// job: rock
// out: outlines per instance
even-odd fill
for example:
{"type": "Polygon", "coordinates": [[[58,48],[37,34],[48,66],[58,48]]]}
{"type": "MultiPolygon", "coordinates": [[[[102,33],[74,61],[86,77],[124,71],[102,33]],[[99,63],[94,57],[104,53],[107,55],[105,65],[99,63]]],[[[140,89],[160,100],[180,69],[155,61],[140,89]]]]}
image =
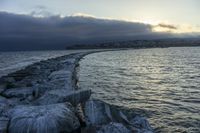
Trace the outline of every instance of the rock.
{"type": "Polygon", "coordinates": [[[7,131],[9,119],[5,117],[0,117],[0,133],[7,133],[7,131]]]}
{"type": "Polygon", "coordinates": [[[116,122],[125,124],[129,124],[130,123],[126,115],[119,109],[116,106],[110,105],[99,100],[90,100],[86,102],[84,110],[85,112],[86,119],[87,125],[97,125],[108,124],[110,122],[116,122]]]}
{"type": "Polygon", "coordinates": [[[70,71],[62,70],[58,70],[60,71],[55,71],[50,74],[48,78],[50,79],[50,83],[57,87],[57,88],[61,88],[65,89],[72,90],[72,72],[70,71]]]}
{"type": "Polygon", "coordinates": [[[77,61],[76,60],[75,58],[70,58],[65,60],[62,62],[67,64],[68,65],[73,64],[77,61]]]}
{"type": "Polygon", "coordinates": [[[139,133],[153,133],[153,130],[150,125],[146,118],[138,116],[134,117],[130,122],[131,124],[134,128],[134,132],[139,133]]]}
{"type": "Polygon", "coordinates": [[[27,87],[23,88],[19,88],[5,89],[7,90],[2,93],[5,97],[10,98],[14,97],[21,98],[25,98],[31,95],[33,95],[33,91],[34,89],[30,87],[27,87]]]}
{"type": "Polygon", "coordinates": [[[97,133],[131,133],[130,130],[127,129],[123,124],[119,123],[111,123],[113,122],[109,123],[108,125],[102,127],[97,133]]]}
{"type": "Polygon", "coordinates": [[[78,118],[81,125],[81,127],[86,127],[86,122],[85,117],[82,106],[81,104],[78,104],[75,109],[76,111],[75,110],[76,115],[78,118]]]}
{"type": "Polygon", "coordinates": [[[10,122],[9,127],[8,129],[9,133],[54,133],[67,132],[71,132],[80,128],[80,124],[77,117],[75,116],[74,112],[74,108],[68,103],[62,103],[60,104],[56,104],[40,106],[20,106],[16,107],[9,112],[10,116],[10,122]]]}
{"type": "Polygon", "coordinates": [[[56,89],[58,90],[54,90],[48,91],[41,97],[34,102],[37,104],[42,105],[53,104],[58,103],[69,102],[74,105],[78,105],[77,104],[86,102],[90,97],[91,93],[91,90],[87,89],[89,90],[82,90],[72,91],[70,92],[64,89],[56,89]]]}
{"type": "Polygon", "coordinates": [[[0,96],[0,116],[7,116],[7,111],[11,108],[18,104],[19,104],[19,103],[18,99],[14,98],[12,99],[8,99],[4,97],[0,96]]]}
{"type": "Polygon", "coordinates": [[[90,100],[85,103],[85,107],[84,109],[87,125],[100,125],[109,123],[111,121],[107,114],[106,113],[105,108],[105,104],[102,102],[98,100],[90,100]]]}
{"type": "MultiPolygon", "coordinates": [[[[52,80],[55,79],[66,79],[64,80],[69,79],[72,77],[72,72],[71,71],[63,70],[58,70],[60,71],[55,71],[50,74],[48,78],[52,80]]],[[[71,80],[70,79],[70,81],[71,81],[71,80]]]]}
{"type": "Polygon", "coordinates": [[[12,77],[16,80],[14,81],[19,81],[23,79],[24,77],[29,76],[31,75],[31,71],[27,71],[27,69],[22,69],[24,70],[20,70],[16,72],[9,74],[7,75],[10,77],[12,77]]]}
{"type": "Polygon", "coordinates": [[[2,116],[2,115],[5,111],[7,107],[8,101],[5,97],[0,96],[0,116],[2,116]]]}
{"type": "Polygon", "coordinates": [[[14,82],[15,84],[15,79],[13,77],[5,76],[3,77],[1,77],[0,80],[0,90],[1,92],[8,88],[12,88],[15,87],[14,82]]]}
{"type": "Polygon", "coordinates": [[[6,91],[6,85],[4,84],[0,84],[0,95],[5,89],[6,91]]]}
{"type": "Polygon", "coordinates": [[[102,128],[101,127],[93,126],[86,126],[86,127],[81,129],[81,133],[97,133],[98,129],[102,128]]]}

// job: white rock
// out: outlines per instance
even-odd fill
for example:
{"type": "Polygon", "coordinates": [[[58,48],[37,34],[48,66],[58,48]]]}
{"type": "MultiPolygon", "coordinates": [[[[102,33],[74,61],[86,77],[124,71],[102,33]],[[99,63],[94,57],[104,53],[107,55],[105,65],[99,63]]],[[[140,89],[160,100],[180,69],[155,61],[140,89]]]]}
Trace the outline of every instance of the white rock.
{"type": "Polygon", "coordinates": [[[67,103],[63,103],[61,104],[56,104],[40,106],[20,106],[16,107],[9,112],[10,116],[9,133],[54,133],[67,132],[71,132],[78,129],[80,126],[80,124],[77,117],[75,116],[73,107],[69,104],[67,103]]]}
{"type": "Polygon", "coordinates": [[[29,87],[24,87],[26,88],[16,88],[8,89],[2,94],[5,96],[11,98],[15,97],[20,98],[25,98],[33,94],[33,88],[29,87]]]}
{"type": "Polygon", "coordinates": [[[105,104],[103,102],[96,100],[90,100],[86,102],[84,110],[86,119],[87,125],[99,125],[106,124],[110,122],[110,117],[112,117],[110,111],[107,107],[106,110],[109,110],[109,111],[106,112],[105,109],[105,104]],[[108,116],[106,113],[109,113],[108,116]]]}
{"type": "Polygon", "coordinates": [[[90,97],[91,93],[91,90],[87,89],[89,90],[82,90],[72,91],[68,92],[70,91],[63,89],[59,89],[55,90],[47,91],[43,96],[38,99],[37,98],[36,104],[44,105],[58,103],[69,102],[74,105],[78,105],[77,104],[86,102],[90,97]]]}

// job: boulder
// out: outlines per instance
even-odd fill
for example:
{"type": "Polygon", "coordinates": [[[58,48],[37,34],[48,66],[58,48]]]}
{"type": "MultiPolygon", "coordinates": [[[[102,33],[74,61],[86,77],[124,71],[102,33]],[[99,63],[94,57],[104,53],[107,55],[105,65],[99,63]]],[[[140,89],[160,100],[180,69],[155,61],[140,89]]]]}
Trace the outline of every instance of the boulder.
{"type": "Polygon", "coordinates": [[[65,60],[62,62],[68,65],[73,64],[77,61],[76,60],[75,58],[70,58],[65,60]]]}
{"type": "MultiPolygon", "coordinates": [[[[72,77],[72,72],[71,71],[63,70],[58,70],[60,71],[55,71],[50,74],[48,78],[52,80],[61,79],[66,79],[64,80],[69,79],[72,77]]],[[[70,79],[70,81],[71,81],[71,80],[70,79]]]]}
{"type": "Polygon", "coordinates": [[[86,118],[87,125],[97,125],[108,124],[110,122],[116,122],[125,124],[129,124],[129,121],[126,115],[118,108],[116,106],[110,105],[106,103],[99,100],[90,100],[86,102],[84,110],[86,118]]]}
{"type": "Polygon", "coordinates": [[[97,133],[131,133],[130,130],[127,129],[123,124],[119,123],[114,123],[113,122],[109,123],[109,124],[102,127],[97,133]]]}
{"type": "Polygon", "coordinates": [[[71,132],[76,130],[81,127],[77,117],[75,116],[74,112],[74,108],[68,103],[62,103],[60,104],[56,104],[40,106],[18,106],[14,108],[9,111],[10,118],[10,122],[8,130],[9,133],[54,133],[67,132],[71,132]]]}
{"type": "Polygon", "coordinates": [[[4,112],[5,112],[7,107],[8,107],[8,100],[4,97],[0,96],[0,116],[2,116],[4,112]]]}
{"type": "Polygon", "coordinates": [[[15,98],[9,99],[8,99],[4,97],[0,96],[0,116],[7,116],[7,113],[9,109],[17,105],[18,103],[19,105],[19,100],[15,98]]]}
{"type": "Polygon", "coordinates": [[[49,78],[50,81],[49,82],[58,88],[69,89],[67,90],[72,90],[72,73],[71,71],[63,70],[58,70],[60,71],[55,71],[50,74],[48,78],[49,78]]]}
{"type": "Polygon", "coordinates": [[[86,102],[90,97],[91,93],[91,90],[87,89],[88,90],[84,90],[70,91],[70,92],[64,89],[56,89],[58,90],[54,90],[48,91],[41,97],[34,102],[37,104],[42,105],[53,104],[58,103],[69,102],[74,105],[78,105],[77,104],[86,102]]]}
{"type": "Polygon", "coordinates": [[[5,117],[0,117],[0,133],[7,133],[7,131],[9,119],[5,117]]]}
{"type": "Polygon", "coordinates": [[[100,125],[109,123],[111,120],[111,118],[109,118],[109,114],[108,116],[105,110],[105,104],[102,102],[98,100],[90,100],[86,102],[85,105],[84,109],[87,125],[100,125]]]}
{"type": "Polygon", "coordinates": [[[18,88],[6,89],[7,90],[3,92],[3,95],[8,98],[13,98],[14,97],[21,98],[25,98],[31,95],[33,95],[33,91],[34,89],[30,87],[26,87],[22,88],[18,88]]]}
{"type": "Polygon", "coordinates": [[[135,133],[153,133],[153,130],[150,125],[146,118],[138,116],[135,117],[130,121],[131,125],[132,126],[135,133]]]}
{"type": "Polygon", "coordinates": [[[6,89],[6,85],[4,84],[0,84],[0,94],[6,89]]]}

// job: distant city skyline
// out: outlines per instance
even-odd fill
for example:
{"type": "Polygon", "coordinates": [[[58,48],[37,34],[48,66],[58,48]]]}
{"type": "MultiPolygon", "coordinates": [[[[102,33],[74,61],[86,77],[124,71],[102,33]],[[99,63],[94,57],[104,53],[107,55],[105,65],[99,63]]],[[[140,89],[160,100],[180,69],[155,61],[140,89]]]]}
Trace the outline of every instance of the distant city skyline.
{"type": "Polygon", "coordinates": [[[51,16],[53,15],[68,16],[72,15],[93,16],[97,18],[102,18],[124,20],[134,22],[138,22],[147,23],[153,25],[169,25],[177,28],[168,29],[167,27],[154,26],[155,31],[167,32],[168,31],[177,33],[194,32],[200,32],[200,19],[199,15],[200,9],[199,10],[200,4],[200,0],[117,0],[119,1],[113,0],[84,0],[84,2],[81,0],[58,0],[54,1],[44,0],[33,0],[35,1],[27,0],[19,0],[15,1],[11,0],[0,0],[0,11],[8,12],[18,14],[26,14],[34,16],[51,16]]]}

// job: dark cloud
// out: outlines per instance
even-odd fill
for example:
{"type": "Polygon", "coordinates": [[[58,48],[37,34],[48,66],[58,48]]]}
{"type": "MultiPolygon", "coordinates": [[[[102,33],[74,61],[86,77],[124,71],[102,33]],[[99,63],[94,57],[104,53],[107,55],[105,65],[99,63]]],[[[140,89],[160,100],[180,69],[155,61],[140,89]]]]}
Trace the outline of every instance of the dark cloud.
{"type": "Polygon", "coordinates": [[[147,39],[169,37],[169,34],[161,33],[156,33],[152,32],[152,26],[147,24],[131,22],[122,21],[116,20],[100,19],[92,17],[80,16],[68,16],[63,18],[59,16],[39,17],[34,17],[30,15],[21,15],[13,14],[2,12],[0,12],[0,50],[26,50],[49,49],[62,49],[69,45],[80,43],[84,44],[85,43],[95,43],[109,41],[127,40],[142,39],[147,39]]]}
{"type": "Polygon", "coordinates": [[[175,26],[170,24],[167,24],[161,23],[156,26],[160,27],[174,30],[179,29],[175,26]]]}

